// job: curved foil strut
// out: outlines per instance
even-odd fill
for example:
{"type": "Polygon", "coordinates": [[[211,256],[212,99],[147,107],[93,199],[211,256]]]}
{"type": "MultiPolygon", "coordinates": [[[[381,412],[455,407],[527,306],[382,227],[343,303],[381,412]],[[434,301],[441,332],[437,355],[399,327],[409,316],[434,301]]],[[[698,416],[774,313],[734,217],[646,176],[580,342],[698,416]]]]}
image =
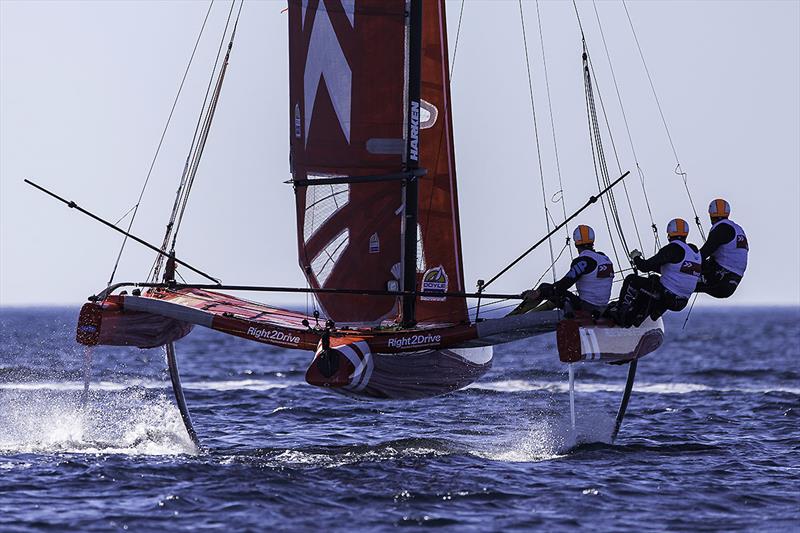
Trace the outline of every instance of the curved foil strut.
{"type": "Polygon", "coordinates": [[[629,364],[628,374],[625,387],[618,412],[616,417],[614,429],[611,436],[612,444],[615,440],[619,431],[626,412],[633,388],[638,361],[638,359],[633,359],[629,364]]]}
{"type": "Polygon", "coordinates": [[[180,412],[182,420],[189,436],[193,443],[198,449],[202,448],[196,432],[193,426],[190,414],[187,407],[183,391],[177,366],[176,351],[175,353],[174,343],[168,343],[166,346],[166,351],[168,367],[173,390],[177,406],[180,412]]]}

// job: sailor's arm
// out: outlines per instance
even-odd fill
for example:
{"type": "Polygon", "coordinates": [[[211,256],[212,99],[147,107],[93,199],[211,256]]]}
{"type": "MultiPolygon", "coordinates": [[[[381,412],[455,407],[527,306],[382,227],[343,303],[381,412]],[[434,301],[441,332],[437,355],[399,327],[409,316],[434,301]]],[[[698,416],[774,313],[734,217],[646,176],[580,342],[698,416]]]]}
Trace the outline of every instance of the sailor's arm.
{"type": "Polygon", "coordinates": [[[663,247],[652,257],[648,259],[644,259],[641,257],[635,257],[634,262],[635,266],[640,270],[644,272],[658,272],[661,266],[668,263],[678,263],[684,259],[684,252],[680,245],[674,243],[670,243],[663,247]]]}
{"type": "Polygon", "coordinates": [[[706,241],[700,249],[701,258],[705,259],[711,256],[719,247],[732,241],[735,237],[735,230],[731,225],[723,223],[714,227],[710,232],[706,241]]]}
{"type": "Polygon", "coordinates": [[[572,262],[569,270],[566,275],[554,284],[555,293],[563,293],[575,284],[581,276],[594,270],[597,266],[597,262],[592,258],[584,256],[577,256],[572,262]]]}

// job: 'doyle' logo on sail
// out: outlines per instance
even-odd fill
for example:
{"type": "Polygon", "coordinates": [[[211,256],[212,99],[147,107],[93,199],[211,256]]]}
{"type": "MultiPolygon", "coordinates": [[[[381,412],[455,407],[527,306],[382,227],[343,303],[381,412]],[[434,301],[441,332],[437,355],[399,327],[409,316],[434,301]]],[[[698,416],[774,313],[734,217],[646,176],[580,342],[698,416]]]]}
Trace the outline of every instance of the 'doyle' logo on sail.
{"type": "MultiPolygon", "coordinates": [[[[448,277],[442,265],[429,269],[423,274],[422,288],[422,292],[429,292],[446,293],[448,289],[448,277]]],[[[420,300],[427,301],[445,301],[447,297],[422,296],[420,300]]]]}

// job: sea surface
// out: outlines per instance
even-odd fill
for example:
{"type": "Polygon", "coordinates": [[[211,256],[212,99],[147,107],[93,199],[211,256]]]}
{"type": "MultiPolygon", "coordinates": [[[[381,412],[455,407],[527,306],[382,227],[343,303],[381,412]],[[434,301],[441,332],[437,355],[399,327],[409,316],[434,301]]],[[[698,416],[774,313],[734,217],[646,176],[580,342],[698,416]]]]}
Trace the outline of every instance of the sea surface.
{"type": "Polygon", "coordinates": [[[101,347],[92,351],[92,383],[85,408],[81,404],[84,349],[73,342],[77,309],[0,308],[0,531],[185,530],[388,530],[401,526],[459,531],[565,530],[800,531],[800,307],[734,309],[696,308],[684,330],[684,313],[668,317],[666,345],[641,360],[634,393],[619,437],[612,445],[610,435],[627,368],[589,363],[576,366],[576,429],[570,427],[567,370],[556,358],[554,334],[495,348],[494,369],[469,388],[438,398],[408,402],[354,401],[304,383],[304,372],[311,355],[252,343],[199,328],[176,345],[185,392],[204,449],[194,449],[172,400],[163,351],[101,347]]]}

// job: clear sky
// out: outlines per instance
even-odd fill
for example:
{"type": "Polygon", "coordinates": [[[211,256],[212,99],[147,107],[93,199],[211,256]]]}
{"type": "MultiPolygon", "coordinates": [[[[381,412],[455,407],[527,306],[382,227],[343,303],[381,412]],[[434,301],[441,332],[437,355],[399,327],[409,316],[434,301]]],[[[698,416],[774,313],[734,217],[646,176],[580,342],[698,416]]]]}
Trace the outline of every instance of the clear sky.
{"type": "MultiPolygon", "coordinates": [[[[204,2],[46,2],[1,0],[0,5],[0,304],[79,303],[106,284],[120,243],[118,235],[23,184],[29,177],[113,221],[134,205],[208,4],[204,2]]],[[[746,228],[751,248],[750,265],[739,292],[724,304],[800,303],[800,3],[795,1],[633,1],[627,2],[702,220],[709,200],[721,195],[731,201],[734,219],[746,228]]],[[[179,241],[178,255],[230,283],[302,286],[304,281],[296,259],[293,192],[288,184],[287,47],[285,1],[246,2],[224,90],[179,241]]],[[[517,1],[465,1],[452,87],[466,286],[490,277],[544,233],[544,217],[517,1]]],[[[605,0],[596,3],[659,231],[671,217],[693,218],[680,178],[621,4],[605,0]]],[[[556,135],[568,212],[581,205],[594,188],[581,76],[579,31],[570,2],[541,1],[540,8],[556,135]]],[[[220,1],[214,6],[208,27],[134,227],[135,233],[154,243],[161,240],[228,7],[220,1]]],[[[653,252],[649,223],[592,2],[577,3],[623,170],[635,171],[627,182],[646,252],[653,252]]],[[[526,1],[524,7],[547,196],[558,190],[535,3],[526,1]]],[[[518,292],[534,283],[551,262],[544,246],[493,286],[499,291],[518,292]]],[[[116,280],[144,280],[153,259],[152,253],[130,242],[116,280]]],[[[602,211],[594,206],[579,221],[596,227],[599,249],[609,249],[602,211]]],[[[452,56],[461,1],[447,2],[452,56]]],[[[263,300],[286,303],[286,297],[261,295],[263,300]]],[[[697,305],[720,303],[703,296],[697,305]]],[[[701,241],[694,225],[689,240],[701,241]]],[[[628,239],[637,240],[628,221],[628,239]]]]}

